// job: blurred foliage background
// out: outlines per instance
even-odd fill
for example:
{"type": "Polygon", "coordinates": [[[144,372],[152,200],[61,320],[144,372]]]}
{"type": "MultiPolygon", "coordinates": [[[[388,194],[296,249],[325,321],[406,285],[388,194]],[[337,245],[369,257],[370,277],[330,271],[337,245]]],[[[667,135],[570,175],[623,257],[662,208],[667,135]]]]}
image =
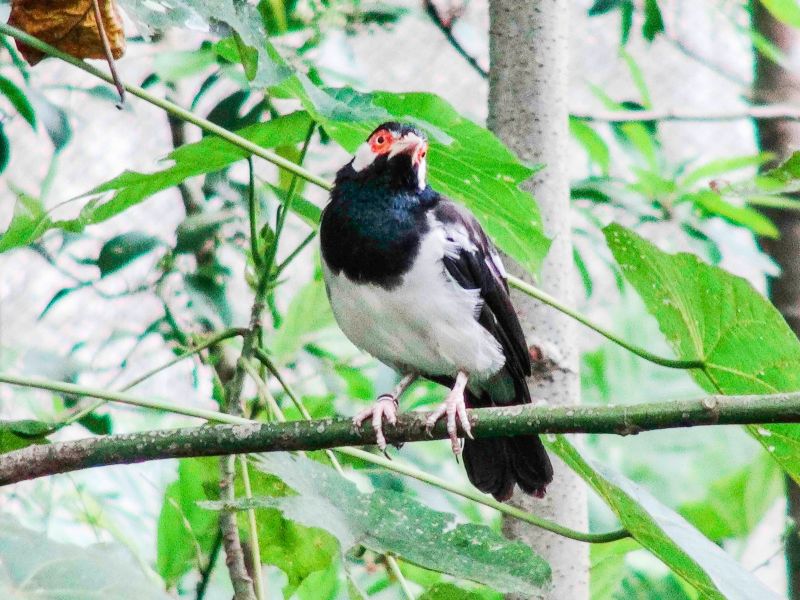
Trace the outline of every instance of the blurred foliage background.
{"type": "MultiPolygon", "coordinates": [[[[255,278],[247,220],[248,167],[237,153],[227,161],[204,147],[190,147],[159,163],[176,148],[203,139],[200,132],[135,99],[117,112],[113,89],[56,60],[30,70],[6,37],[0,57],[0,230],[0,369],[116,390],[181,351],[195,336],[247,324],[255,278]],[[57,226],[38,232],[44,214],[57,226]],[[110,208],[109,194],[125,211],[110,208]]],[[[763,293],[777,268],[759,246],[758,236],[776,237],[775,225],[757,210],[765,195],[753,185],[755,173],[770,157],[758,151],[752,120],[747,119],[755,49],[788,66],[791,60],[752,30],[748,3],[728,0],[584,0],[571,3],[571,169],[576,262],[582,286],[579,308],[591,318],[658,353],[669,354],[667,341],[607,251],[601,228],[612,221],[624,224],[668,251],[688,251],[745,279],[763,293]],[[701,114],[742,113],[744,118],[606,122],[607,111],[621,109],[701,114]],[[730,190],[719,196],[708,184],[730,190]]],[[[477,124],[486,120],[487,2],[480,0],[370,2],[354,0],[261,0],[247,23],[230,3],[172,2],[172,6],[122,1],[129,48],[119,67],[121,76],[235,131],[276,120],[276,152],[296,162],[311,122],[306,116],[288,116],[299,104],[289,94],[261,92],[282,62],[240,59],[240,49],[262,30],[286,62],[319,88],[433,92],[477,124]]],[[[2,512],[62,543],[114,542],[130,551],[150,579],[179,597],[229,598],[230,586],[219,549],[216,514],[197,507],[196,501],[216,498],[217,461],[188,460],[114,467],[33,481],[0,490],[2,512]]],[[[680,514],[777,594],[786,594],[784,545],[794,526],[786,517],[782,471],[740,427],[662,431],[634,437],[582,436],[585,455],[633,480],[680,514]]],[[[350,346],[333,323],[317,267],[317,247],[310,238],[326,193],[300,181],[277,261],[292,257],[269,301],[264,345],[313,416],[352,415],[393,384],[396,375],[350,346]]],[[[258,512],[259,541],[270,598],[402,597],[397,580],[374,551],[340,558],[335,539],[320,530],[301,527],[273,509],[258,512]]],[[[585,404],[619,404],[697,397],[702,391],[689,374],[652,365],[582,329],[582,391],[585,404]]],[[[698,598],[698,593],[650,553],[627,540],[592,548],[592,598],[698,598]]],[[[135,386],[137,395],[166,395],[188,405],[214,407],[220,395],[210,366],[192,358],[135,386]]],[[[498,514],[426,485],[356,463],[367,487],[407,492],[425,505],[499,530],[498,514]]],[[[57,433],[56,440],[187,424],[178,416],[107,405],[57,433]]],[[[0,386],[1,418],[49,420],[76,405],[77,398],[0,386]]],[[[265,246],[273,239],[276,215],[292,184],[290,176],[256,160],[255,181],[265,246]]],[[[338,137],[315,128],[305,159],[306,168],[329,179],[360,137],[343,130],[338,137]]],[[[448,480],[467,481],[444,442],[407,444],[400,456],[448,480]]],[[[425,598],[450,598],[445,576],[403,562],[404,575],[425,598]]],[[[422,382],[403,402],[404,409],[428,408],[442,399],[442,389],[422,382]]],[[[615,528],[617,518],[593,495],[589,508],[593,531],[615,528]]],[[[269,387],[289,418],[300,418],[279,383],[269,387]]],[[[797,23],[796,3],[772,1],[777,15],[797,23]]],[[[276,481],[260,474],[252,484],[266,494],[276,481]]],[[[487,588],[466,585],[478,599],[501,597],[487,588]]],[[[204,361],[219,365],[231,348],[225,346],[204,361]]],[[[769,198],[796,209],[782,192],[769,198]]],[[[258,406],[256,390],[248,385],[244,395],[258,406]]],[[[426,109],[418,97],[409,114],[426,109]]]]}

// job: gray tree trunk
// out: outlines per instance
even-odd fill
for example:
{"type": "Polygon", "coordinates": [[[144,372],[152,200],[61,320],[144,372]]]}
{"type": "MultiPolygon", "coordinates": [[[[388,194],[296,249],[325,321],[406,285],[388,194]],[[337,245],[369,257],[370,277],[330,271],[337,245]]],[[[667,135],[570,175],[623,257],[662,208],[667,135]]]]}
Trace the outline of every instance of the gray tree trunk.
{"type": "MultiPolygon", "coordinates": [[[[800,214],[792,211],[770,211],[768,215],[774,220],[780,232],[779,240],[765,240],[763,245],[780,266],[782,274],[771,282],[770,297],[796,334],[800,335],[800,214]]],[[[790,104],[800,104],[800,78],[756,52],[755,68],[754,97],[757,103],[776,102],[790,104]]],[[[788,60],[794,60],[794,72],[800,65],[800,37],[797,30],[774,19],[758,0],[752,2],[754,27],[784,52],[788,60]]],[[[786,158],[794,151],[800,149],[800,121],[763,120],[757,123],[758,140],[761,149],[774,153],[779,161],[786,158]]],[[[800,600],[800,538],[796,527],[787,537],[785,550],[790,599],[800,600]]],[[[800,487],[787,477],[787,513],[796,523],[800,523],[800,487]]]]}
{"type": "MultiPolygon", "coordinates": [[[[546,231],[554,242],[541,272],[540,287],[569,304],[573,299],[573,270],[567,161],[568,123],[568,44],[569,2],[565,0],[490,0],[490,19],[489,127],[524,160],[547,165],[526,186],[535,196],[542,211],[546,231]]],[[[519,293],[514,299],[529,343],[538,346],[547,358],[531,383],[532,396],[555,405],[575,404],[579,402],[578,356],[573,322],[563,315],[519,293]]],[[[583,600],[589,597],[588,578],[588,545],[551,534],[514,520],[506,520],[504,530],[508,537],[524,541],[549,562],[553,571],[553,588],[537,597],[557,600],[583,600]]],[[[517,506],[580,530],[587,529],[586,491],[582,481],[562,464],[554,459],[555,477],[543,501],[517,494],[511,501],[517,506]]],[[[512,266],[510,270],[523,274],[512,266]]]]}

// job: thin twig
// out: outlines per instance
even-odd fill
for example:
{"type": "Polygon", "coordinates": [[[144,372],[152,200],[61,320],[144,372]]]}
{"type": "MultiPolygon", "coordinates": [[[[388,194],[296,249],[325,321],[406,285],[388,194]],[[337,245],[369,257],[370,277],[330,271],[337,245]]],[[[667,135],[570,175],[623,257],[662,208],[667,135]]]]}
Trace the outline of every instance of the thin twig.
{"type": "Polygon", "coordinates": [[[195,600],[204,600],[213,570],[217,561],[219,553],[222,547],[222,536],[221,531],[217,529],[212,545],[207,564],[201,571],[201,578],[197,585],[195,600]]]}
{"type": "Polygon", "coordinates": [[[125,100],[125,88],[116,69],[115,61],[105,29],[98,0],[92,0],[93,12],[99,35],[113,81],[119,95],[120,100],[116,107],[121,110],[124,106],[125,100]]]}
{"type": "Polygon", "coordinates": [[[618,111],[571,111],[571,116],[576,119],[599,122],[618,123],[638,121],[686,121],[719,122],[749,119],[772,120],[800,120],[800,106],[785,104],[764,104],[751,106],[740,109],[718,110],[700,110],[678,109],[630,111],[626,110],[618,111]]]}
{"type": "Polygon", "coordinates": [[[401,571],[397,560],[392,554],[386,554],[385,557],[386,563],[390,571],[398,581],[405,597],[408,600],[415,600],[415,597],[407,581],[401,571]]]}
{"type": "Polygon", "coordinates": [[[484,79],[488,79],[489,73],[478,63],[477,59],[467,52],[454,35],[452,30],[453,26],[452,22],[448,23],[444,22],[432,0],[422,0],[427,13],[436,27],[442,32],[447,40],[458,54],[484,79]]]}
{"type": "MultiPolygon", "coordinates": [[[[125,392],[129,390],[158,373],[171,367],[187,358],[196,354],[227,339],[238,336],[244,335],[245,330],[238,328],[232,328],[211,336],[207,339],[200,342],[191,349],[152,369],[137,377],[121,388],[120,392],[125,392]]],[[[101,399],[83,408],[79,408],[58,422],[58,426],[66,426],[78,421],[85,416],[106,404],[107,400],[101,399]]]]}
{"type": "Polygon", "coordinates": [[[605,337],[611,341],[646,360],[665,367],[679,369],[688,369],[703,368],[706,363],[701,359],[684,360],[676,359],[670,359],[658,356],[646,350],[626,341],[616,334],[593,322],[584,315],[560,302],[552,296],[519,278],[509,274],[507,280],[509,285],[567,315],[605,337]]]}

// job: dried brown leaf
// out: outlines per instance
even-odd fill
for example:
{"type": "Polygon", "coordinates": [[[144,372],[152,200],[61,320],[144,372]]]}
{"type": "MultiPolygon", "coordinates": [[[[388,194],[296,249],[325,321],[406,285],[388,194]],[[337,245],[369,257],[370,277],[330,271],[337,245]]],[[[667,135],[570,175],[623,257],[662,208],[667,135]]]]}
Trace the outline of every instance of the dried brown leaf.
{"type": "MultiPolygon", "coordinates": [[[[8,23],[78,58],[105,58],[103,44],[94,14],[92,0],[13,0],[8,23]]],[[[113,0],[98,0],[105,32],[114,58],[118,59],[125,53],[125,37],[121,17],[113,0]]],[[[37,50],[17,41],[17,47],[28,62],[33,65],[39,62],[45,55],[37,50]]]]}

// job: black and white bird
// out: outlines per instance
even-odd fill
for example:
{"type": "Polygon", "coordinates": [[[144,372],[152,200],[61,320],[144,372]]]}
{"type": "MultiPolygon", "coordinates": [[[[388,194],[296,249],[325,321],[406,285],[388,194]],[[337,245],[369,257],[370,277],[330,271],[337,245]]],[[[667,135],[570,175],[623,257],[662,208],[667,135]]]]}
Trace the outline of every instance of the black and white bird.
{"type": "Polygon", "coordinates": [[[419,376],[450,387],[446,400],[428,419],[429,427],[445,416],[453,450],[457,455],[462,449],[458,438],[457,421],[466,437],[462,455],[468,476],[474,486],[502,501],[511,497],[515,484],[528,494],[542,497],[553,475],[550,459],[537,435],[472,440],[466,407],[505,406],[532,402],[525,379],[531,372],[531,361],[524,335],[511,302],[502,262],[473,214],[428,187],[426,177],[428,144],[425,135],[413,126],[390,122],[379,125],[346,165],[338,171],[331,198],[322,215],[320,234],[324,280],[335,317],[344,334],[357,346],[403,375],[393,392],[379,397],[374,405],[354,417],[357,425],[370,418],[381,450],[386,450],[383,421],[395,424],[399,397],[419,376]]]}

